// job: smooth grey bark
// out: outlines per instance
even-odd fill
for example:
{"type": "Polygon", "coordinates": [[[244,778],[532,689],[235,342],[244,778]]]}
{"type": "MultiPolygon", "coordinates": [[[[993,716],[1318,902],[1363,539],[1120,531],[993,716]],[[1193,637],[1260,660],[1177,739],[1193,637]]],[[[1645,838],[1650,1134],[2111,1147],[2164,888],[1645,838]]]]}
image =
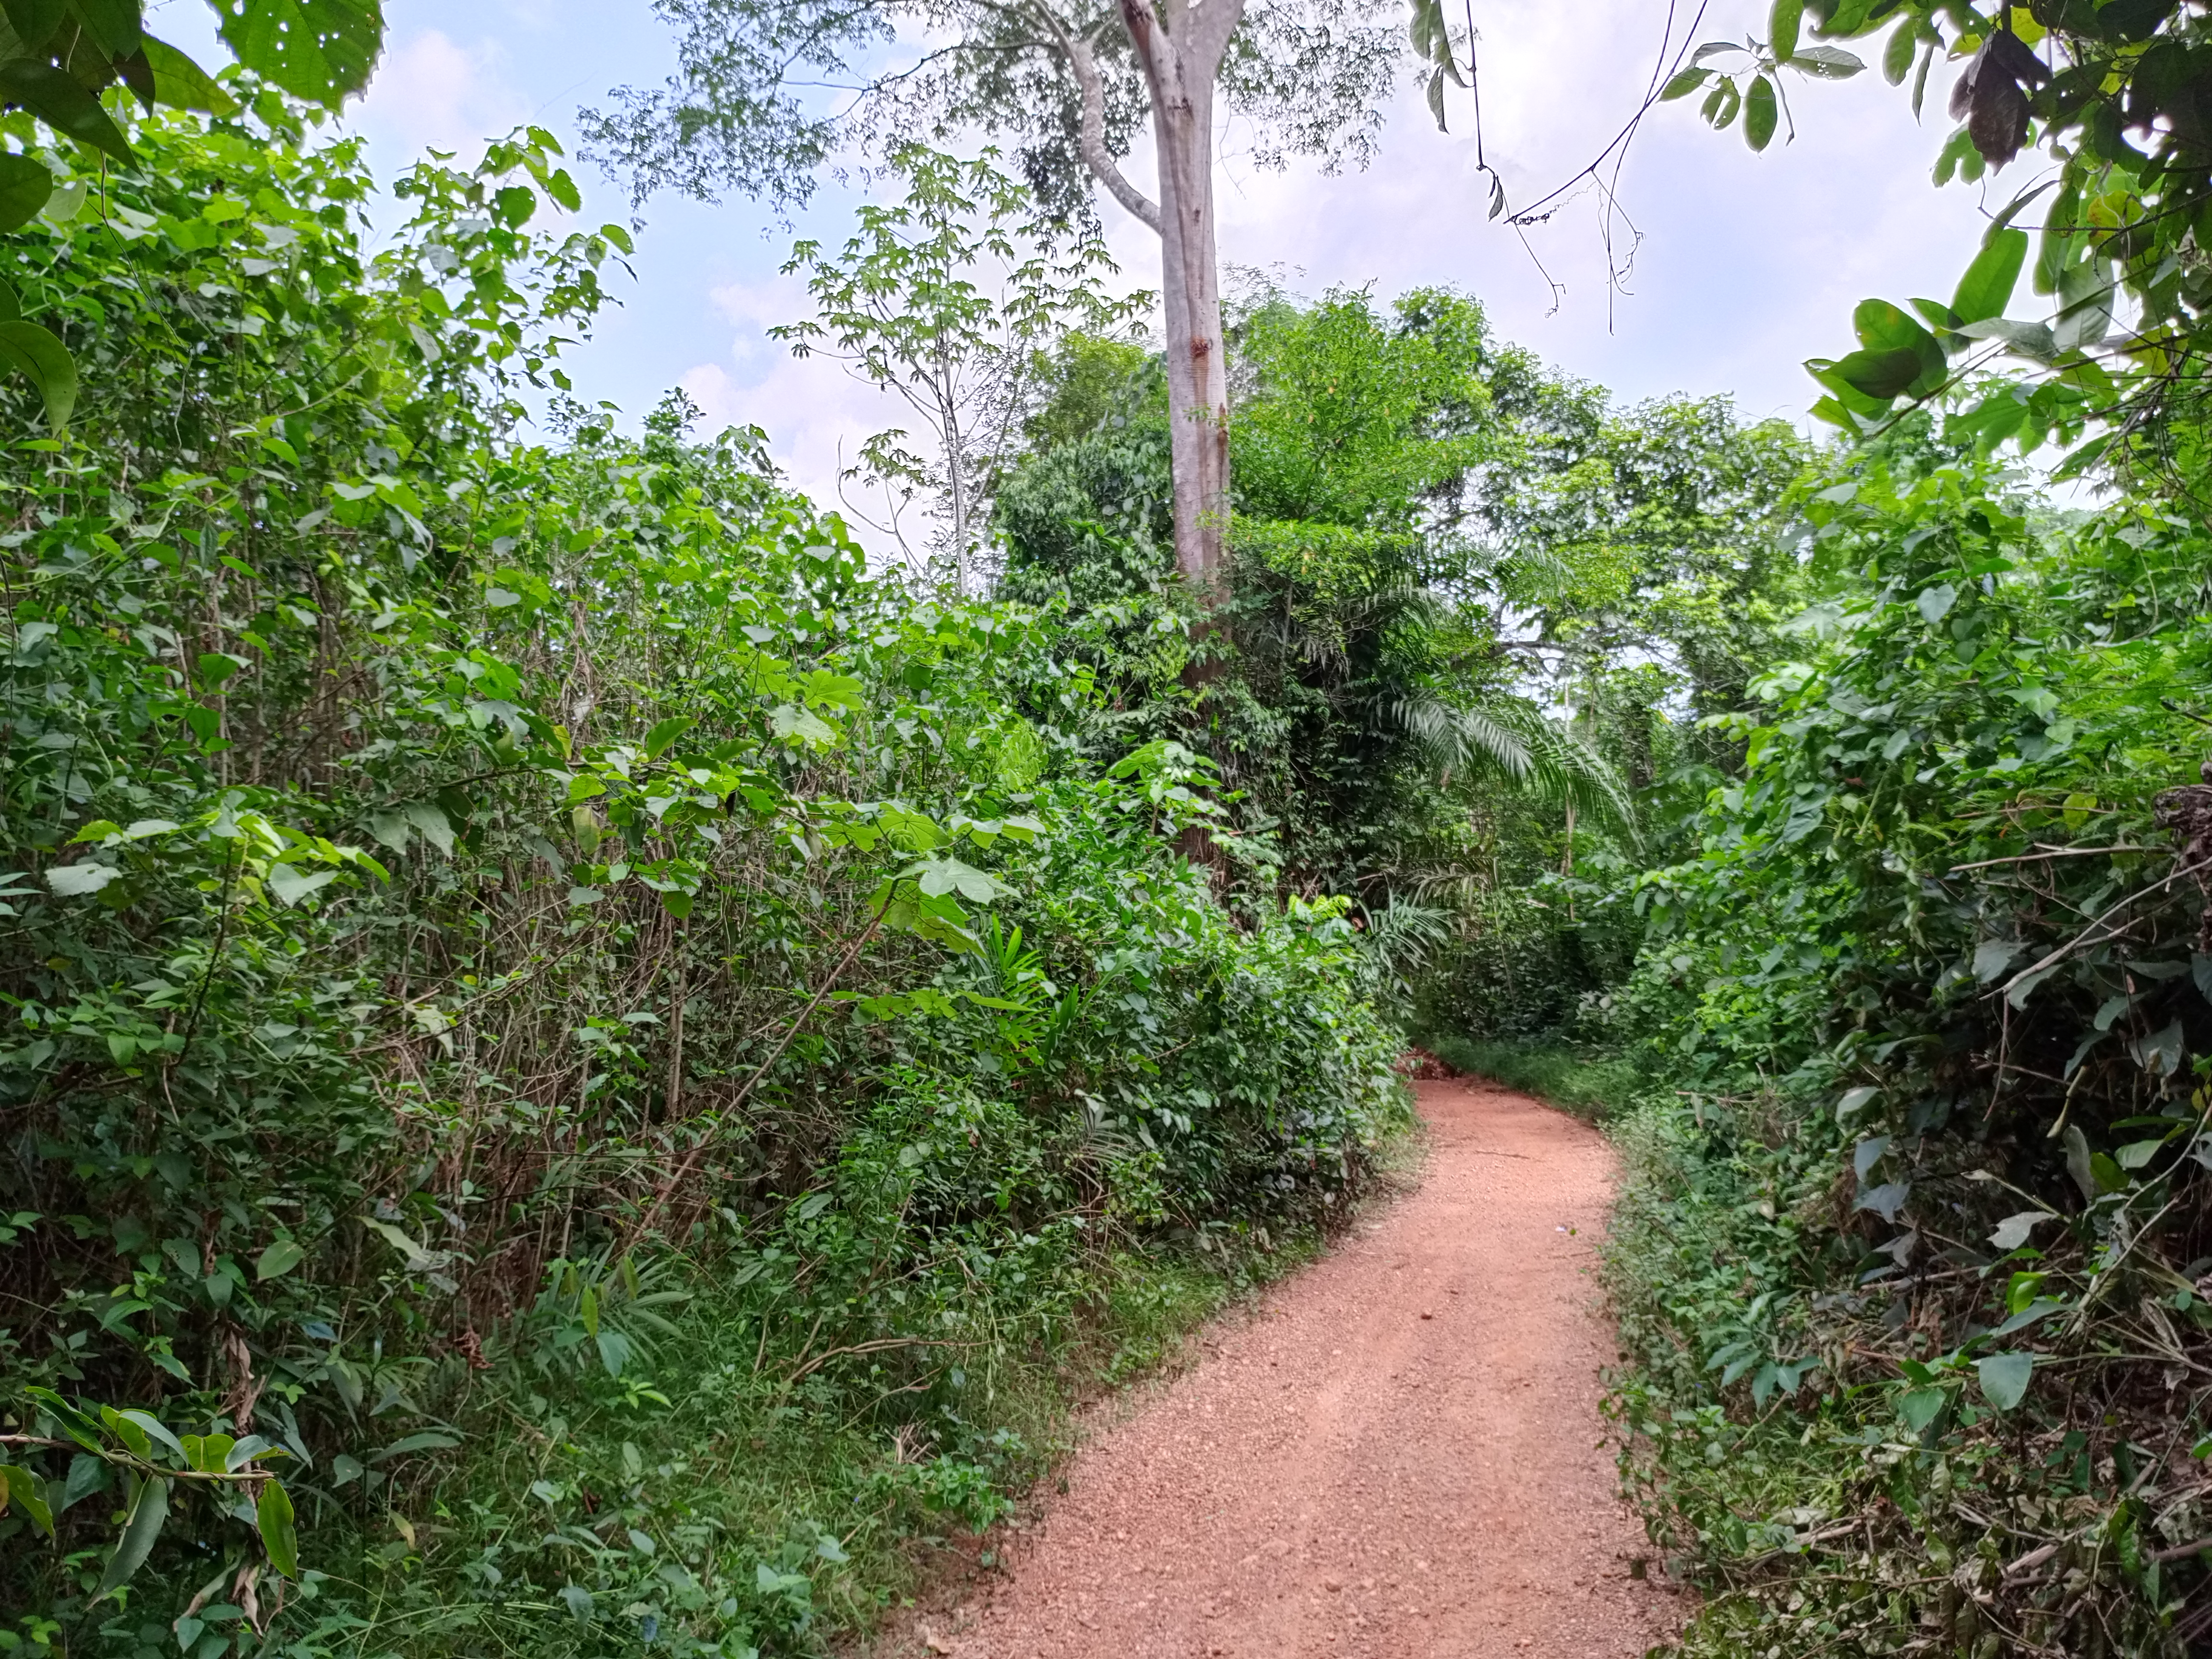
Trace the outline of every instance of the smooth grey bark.
{"type": "Polygon", "coordinates": [[[1229,43],[1244,13],[1244,0],[1118,0],[1119,9],[1150,91],[1159,178],[1159,201],[1150,202],[1121,174],[1103,142],[1103,88],[1088,40],[1051,19],[1048,22],[1070,65],[1081,94],[1079,142],[1085,162],[1119,203],[1161,236],[1163,269],[1162,295],[1170,421],[1174,532],[1177,568],[1209,604],[1226,596],[1230,457],[1226,356],[1221,312],[1212,165],[1215,80],[1229,43]]]}

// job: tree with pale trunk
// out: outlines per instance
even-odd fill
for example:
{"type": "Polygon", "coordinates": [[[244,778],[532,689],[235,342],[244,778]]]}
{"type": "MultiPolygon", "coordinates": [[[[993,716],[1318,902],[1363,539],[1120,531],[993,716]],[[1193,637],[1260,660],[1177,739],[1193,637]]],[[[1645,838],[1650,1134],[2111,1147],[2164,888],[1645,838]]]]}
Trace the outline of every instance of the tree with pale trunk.
{"type": "Polygon", "coordinates": [[[797,243],[783,274],[805,273],[817,316],[768,331],[801,356],[823,355],[841,362],[857,377],[899,397],[935,442],[934,463],[908,450],[903,428],[873,434],[840,480],[859,477],[882,492],[888,513],[882,522],[859,517],[896,541],[910,566],[934,566],[963,591],[983,538],[989,489],[1012,459],[1047,349],[1066,332],[1111,336],[1127,328],[1146,307],[1150,295],[1115,298],[1103,285],[1115,268],[1096,231],[1072,234],[1042,217],[1030,192],[1000,170],[995,150],[966,161],[908,143],[888,157],[907,189],[903,201],[861,207],[859,232],[835,252],[810,239],[797,243]],[[937,498],[936,532],[920,559],[901,521],[916,494],[937,498]]]}
{"type": "Polygon", "coordinates": [[[981,132],[1009,138],[1030,189],[1058,217],[1091,220],[1097,184],[1161,239],[1161,301],[1172,431],[1173,519],[1177,569],[1204,602],[1227,592],[1231,414],[1213,193],[1217,126],[1225,114],[1249,124],[1253,162],[1278,167],[1296,154],[1334,168],[1370,160],[1384,101],[1419,46],[1447,39],[1434,0],[1418,0],[1414,43],[1409,44],[1397,0],[655,0],[676,34],[679,70],[660,89],[617,88],[609,111],[583,112],[590,149],[603,164],[630,179],[638,199],[666,187],[711,201],[732,190],[787,208],[805,202],[825,167],[878,161],[900,145],[981,132]],[[1158,162],[1158,196],[1147,198],[1121,167],[1148,117],[1158,162]]]}

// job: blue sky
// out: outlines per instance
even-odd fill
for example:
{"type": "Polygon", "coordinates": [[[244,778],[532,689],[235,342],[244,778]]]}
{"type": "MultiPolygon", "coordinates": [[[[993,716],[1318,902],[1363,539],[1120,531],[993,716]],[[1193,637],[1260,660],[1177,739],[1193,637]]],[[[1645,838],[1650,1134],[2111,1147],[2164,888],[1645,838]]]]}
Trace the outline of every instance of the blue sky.
{"type": "MultiPolygon", "coordinates": [[[[1224,259],[1279,270],[1297,291],[1370,284],[1384,298],[1419,284],[1454,284],[1482,298],[1499,333],[1628,400],[1675,392],[1732,393],[1747,413],[1798,420],[1815,394],[1800,362],[1849,349],[1850,307],[1867,295],[1946,297],[1980,237],[1984,205],[2002,205],[2015,179],[1991,191],[1931,188],[1928,171],[1948,127],[1940,112],[1951,75],[1938,66],[1923,127],[1875,70],[1844,85],[1792,84],[1800,134],[1755,157],[1735,132],[1711,134],[1686,100],[1648,117],[1622,178],[1621,198],[1643,234],[1626,292],[1608,293],[1594,198],[1585,194],[1530,240],[1563,293],[1557,299],[1511,230],[1487,220],[1461,103],[1449,136],[1439,134],[1411,90],[1391,108],[1378,163],[1364,173],[1256,171],[1234,125],[1221,133],[1220,232],[1224,259]]],[[[776,272],[795,234],[842,237],[854,198],[830,184],[794,229],[744,200],[713,207],[668,196],[647,204],[634,283],[617,285],[622,305],[569,364],[580,392],[642,414],[669,386],[683,384],[717,421],[759,422],[796,483],[826,494],[841,449],[894,419],[882,400],[829,362],[794,361],[763,331],[805,314],[804,291],[776,272]]],[[[388,177],[427,144],[462,150],[526,120],[571,139],[577,111],[621,83],[657,83],[674,65],[669,35],[642,0],[386,0],[390,43],[375,81],[347,118],[368,137],[379,176],[388,177]]],[[[1585,164],[1639,100],[1668,7],[1662,0],[1479,0],[1486,152],[1518,202],[1529,201],[1585,164]]],[[[1156,242],[1109,202],[1109,237],[1132,288],[1158,286],[1156,242]]],[[[158,0],[154,27],[190,50],[209,40],[211,17],[201,0],[158,0]]],[[[1736,34],[1764,20],[1764,3],[1711,0],[1700,39],[1736,34]]],[[[623,218],[629,206],[621,187],[579,167],[587,216],[623,218]]]]}

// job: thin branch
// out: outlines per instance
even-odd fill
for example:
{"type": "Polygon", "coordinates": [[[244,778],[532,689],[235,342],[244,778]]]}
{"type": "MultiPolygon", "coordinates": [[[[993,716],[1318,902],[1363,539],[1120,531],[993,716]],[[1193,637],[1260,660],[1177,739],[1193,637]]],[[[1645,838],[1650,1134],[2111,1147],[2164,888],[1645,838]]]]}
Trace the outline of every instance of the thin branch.
{"type": "Polygon", "coordinates": [[[1953,866],[1948,873],[1954,875],[1968,871],[2011,864],[2068,857],[2127,854],[2149,854],[2169,852],[2170,848],[2126,845],[2081,848],[2052,848],[2039,845],[2039,850],[2028,854],[1953,866]]]}
{"type": "Polygon", "coordinates": [[[1104,86],[1088,36],[1066,29],[1049,10],[1041,6],[1036,11],[1056,39],[1080,92],[1079,149],[1085,164],[1121,205],[1158,234],[1164,234],[1161,210],[1127,179],[1104,143],[1104,86]]]}

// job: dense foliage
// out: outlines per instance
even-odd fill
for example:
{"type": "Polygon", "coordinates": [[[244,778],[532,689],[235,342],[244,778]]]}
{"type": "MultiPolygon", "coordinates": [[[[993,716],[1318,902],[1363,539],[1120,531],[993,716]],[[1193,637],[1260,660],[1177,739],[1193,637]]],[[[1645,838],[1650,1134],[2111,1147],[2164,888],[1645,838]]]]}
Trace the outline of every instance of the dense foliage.
{"type": "Polygon", "coordinates": [[[1658,1079],[1623,1123],[1638,1173],[1616,1237],[1630,1368],[1616,1400],[1661,1541],[1723,1590],[1692,1632],[1700,1650],[2019,1651],[2183,1653],[2198,1639],[2208,1362],[2205,1093],[2191,1060],[2212,1036],[2203,875],[2203,530],[2148,503],[2055,514],[2015,479],[1925,438],[1902,433],[1803,487],[1797,503],[1820,599],[1793,624],[1800,656],[1761,678],[1753,709],[1724,719],[1744,763],[1705,799],[1684,860],[1617,884],[1608,902],[1643,915],[1644,946],[1607,1018],[1658,1079]]]}
{"type": "Polygon", "coordinates": [[[1777,551],[1766,520],[1803,456],[1786,428],[1741,426],[1725,402],[1668,401],[1615,413],[1601,391],[1558,378],[1529,353],[1495,339],[1474,300],[1448,290],[1415,290],[1386,307],[1356,291],[1304,302],[1264,283],[1237,312],[1235,590],[1217,629],[1192,632],[1165,581],[1165,410],[1153,367],[1139,348],[1079,341],[1046,379],[1055,392],[1030,425],[1034,449],[999,491],[995,512],[1008,549],[1002,592],[1079,605],[1114,624],[1109,649],[1088,660],[1132,718],[1190,734],[1245,798],[1246,821],[1273,842],[1289,891],[1355,893],[1371,915],[1443,904],[1446,927],[1480,939],[1502,973],[1520,935],[1540,935],[1540,955],[1571,948],[1516,896],[1540,869],[1571,862],[1579,813],[1585,854],[1622,845],[1628,790],[1670,764],[1683,742],[1668,714],[1729,706],[1786,610],[1795,563],[1777,551]]]}
{"type": "Polygon", "coordinates": [[[412,220],[372,258],[358,155],[247,87],[248,112],[143,122],[94,206],[8,238],[9,279],[88,369],[73,427],[9,446],[0,732],[3,884],[0,1382],[10,1435],[4,1641],[106,1652],[428,1654],[495,1642],[549,1655],[643,1642],[678,1652],[799,1652],[874,1609],[913,1534],[990,1518],[1030,1465],[1068,1365],[1103,1366],[1342,1205],[1403,1106],[1341,901],[1231,910],[1170,843],[1219,809],[1188,750],[1124,739],[1066,629],[1030,606],[918,594],[872,570],[842,526],[781,488],[751,433],[695,442],[674,400],[632,441],[564,397],[557,337],[587,329],[624,234],[535,230],[544,202],[577,206],[550,137],[521,133],[469,173],[426,162],[396,188],[412,220]],[[550,398],[558,443],[529,441],[521,397],[550,398]]]}

